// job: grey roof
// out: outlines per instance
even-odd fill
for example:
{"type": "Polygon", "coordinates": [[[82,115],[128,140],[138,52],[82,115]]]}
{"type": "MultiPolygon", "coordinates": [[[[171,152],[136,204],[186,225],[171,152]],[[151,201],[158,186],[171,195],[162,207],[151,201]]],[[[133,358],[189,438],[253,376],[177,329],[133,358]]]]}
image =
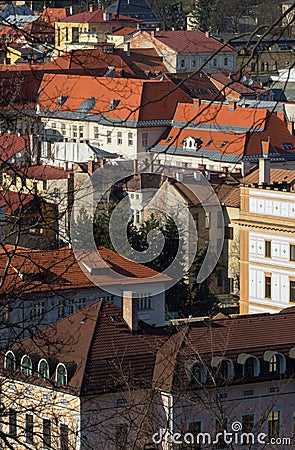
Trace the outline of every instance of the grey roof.
{"type": "Polygon", "coordinates": [[[295,101],[295,82],[293,82],[287,81],[289,82],[281,81],[276,81],[278,82],[274,82],[271,86],[271,88],[275,96],[275,99],[281,101],[295,101]]]}
{"type": "Polygon", "coordinates": [[[159,23],[159,20],[153,11],[150,7],[145,0],[118,0],[105,9],[110,12],[120,14],[146,22],[159,23]]]}
{"type": "MultiPolygon", "coordinates": [[[[28,15],[32,16],[33,15],[33,11],[25,4],[24,5],[16,6],[10,4],[6,4],[0,12],[0,17],[5,18],[6,18],[13,15],[13,16],[17,15],[20,16],[24,15],[28,16],[28,15]]],[[[37,18],[39,17],[37,16],[36,16],[37,18]]]]}
{"type": "Polygon", "coordinates": [[[118,157],[118,154],[116,153],[112,153],[102,149],[94,146],[95,145],[88,144],[88,147],[94,152],[96,156],[98,156],[102,158],[109,158],[114,159],[118,157]]]}
{"type": "Polygon", "coordinates": [[[91,97],[81,102],[76,111],[79,114],[89,114],[94,107],[96,103],[96,99],[93,97],[91,97]]]}
{"type": "Polygon", "coordinates": [[[263,131],[264,129],[263,127],[253,126],[248,127],[235,125],[234,124],[228,125],[213,123],[204,123],[190,122],[188,125],[187,122],[182,122],[176,121],[173,123],[173,127],[183,129],[183,128],[192,129],[197,129],[205,131],[213,131],[229,133],[242,134],[253,131],[263,131]]]}
{"type": "Polygon", "coordinates": [[[68,111],[56,111],[41,110],[37,113],[41,117],[53,118],[57,118],[69,120],[83,120],[91,122],[96,122],[104,125],[108,125],[134,128],[159,126],[160,127],[167,126],[171,126],[173,120],[167,119],[148,120],[142,121],[129,120],[114,118],[110,118],[103,114],[89,114],[77,110],[76,112],[68,111]]]}
{"type": "Polygon", "coordinates": [[[169,147],[167,150],[167,146],[157,145],[149,150],[153,153],[165,153],[171,155],[188,156],[192,156],[198,158],[204,157],[209,159],[213,161],[220,161],[225,162],[236,163],[242,160],[244,156],[240,155],[221,153],[219,151],[200,149],[197,151],[195,150],[185,149],[181,147],[169,147]]]}
{"type": "Polygon", "coordinates": [[[268,109],[274,111],[284,111],[284,104],[285,103],[276,101],[258,100],[252,100],[243,98],[237,105],[242,106],[246,105],[247,107],[256,108],[261,108],[268,109]]]}

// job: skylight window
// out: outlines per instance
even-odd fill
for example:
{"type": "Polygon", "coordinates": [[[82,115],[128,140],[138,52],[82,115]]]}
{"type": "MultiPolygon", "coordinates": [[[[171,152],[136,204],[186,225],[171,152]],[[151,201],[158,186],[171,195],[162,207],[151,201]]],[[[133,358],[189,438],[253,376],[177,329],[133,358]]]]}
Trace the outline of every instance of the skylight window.
{"type": "Polygon", "coordinates": [[[221,145],[220,144],[220,148],[224,148],[228,143],[228,141],[223,141],[221,145]]]}
{"type": "Polygon", "coordinates": [[[172,140],[173,136],[169,136],[166,140],[166,142],[170,142],[172,140]]]}
{"type": "Polygon", "coordinates": [[[293,147],[292,143],[283,143],[282,145],[285,150],[292,150],[293,148],[293,147]]]}
{"type": "Polygon", "coordinates": [[[206,143],[206,147],[210,146],[213,142],[213,140],[211,139],[206,143]]]}

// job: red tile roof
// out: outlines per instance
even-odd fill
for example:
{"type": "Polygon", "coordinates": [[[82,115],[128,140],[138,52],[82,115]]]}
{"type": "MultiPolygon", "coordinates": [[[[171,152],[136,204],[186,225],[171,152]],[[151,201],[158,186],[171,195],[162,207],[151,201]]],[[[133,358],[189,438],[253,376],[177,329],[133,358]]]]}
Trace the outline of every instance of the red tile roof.
{"type": "Polygon", "coordinates": [[[91,98],[95,98],[95,104],[89,113],[94,114],[102,114],[107,117],[112,119],[131,120],[145,120],[172,119],[177,102],[182,101],[193,102],[181,89],[175,89],[173,83],[168,81],[162,82],[158,81],[111,78],[99,78],[83,76],[57,75],[45,74],[39,90],[39,101],[40,109],[45,111],[68,111],[75,112],[83,101],[91,98]],[[68,97],[61,107],[58,106],[58,98],[62,95],[68,97]],[[114,110],[110,110],[110,102],[113,100],[118,100],[119,104],[114,110]]]}
{"type": "MultiPolygon", "coordinates": [[[[283,310],[278,314],[261,314],[231,318],[198,321],[185,324],[181,331],[171,337],[159,350],[155,366],[154,377],[154,385],[169,390],[179,389],[180,383],[184,390],[190,385],[185,369],[185,361],[200,360],[206,367],[210,368],[212,356],[220,356],[231,358],[235,364],[239,353],[251,354],[263,360],[263,355],[266,350],[285,351],[286,355],[294,346],[295,338],[295,330],[294,326],[295,312],[287,310],[286,314],[283,310]]],[[[238,374],[238,381],[244,383],[242,373],[238,374]]]]}
{"type": "Polygon", "coordinates": [[[179,30],[175,31],[159,31],[155,32],[155,39],[159,40],[159,41],[178,53],[213,53],[219,50],[222,52],[234,52],[234,50],[231,46],[227,45],[226,46],[216,39],[212,37],[208,37],[202,32],[198,30],[179,30]]]}
{"type": "Polygon", "coordinates": [[[96,23],[113,21],[115,21],[113,22],[126,20],[126,21],[135,23],[140,22],[136,19],[135,19],[122,15],[120,15],[116,16],[115,14],[111,13],[107,13],[109,18],[107,21],[104,15],[106,13],[101,9],[98,10],[92,11],[88,11],[69,16],[59,21],[61,22],[74,23],[96,23]]]}
{"type": "Polygon", "coordinates": [[[44,180],[50,180],[67,179],[72,171],[62,168],[54,166],[46,165],[33,165],[26,168],[18,169],[17,174],[22,174],[29,178],[44,180]]]}
{"type": "Polygon", "coordinates": [[[39,19],[52,22],[58,21],[67,17],[67,12],[66,8],[45,8],[42,12],[39,19]]]}
{"type": "MultiPolygon", "coordinates": [[[[144,283],[157,281],[164,282],[170,279],[165,275],[159,274],[156,280],[151,278],[159,273],[155,271],[135,262],[126,259],[110,250],[100,248],[100,253],[106,264],[116,272],[124,275],[127,277],[125,282],[120,278],[111,275],[104,272],[96,274],[93,279],[96,285],[87,277],[87,270],[83,271],[77,261],[72,249],[66,248],[54,250],[34,250],[22,248],[18,248],[10,255],[8,273],[0,289],[0,293],[7,295],[25,294],[31,292],[44,292],[48,291],[89,288],[94,287],[97,285],[102,287],[112,285],[133,284],[142,283],[144,278],[144,283]],[[26,261],[30,261],[36,267],[41,268],[44,276],[41,280],[32,280],[25,282],[17,275],[17,272],[21,273],[27,265],[26,261]]],[[[4,273],[8,259],[5,249],[0,248],[0,274],[4,273]]],[[[81,261],[85,261],[89,263],[86,256],[94,261],[94,256],[86,253],[81,254],[81,261]]],[[[97,260],[94,265],[100,266],[97,260]]]]}
{"type": "MultiPolygon", "coordinates": [[[[66,387],[56,386],[56,389],[64,389],[78,395],[98,394],[142,387],[150,387],[156,352],[163,340],[161,332],[154,329],[144,328],[145,334],[140,331],[136,334],[131,333],[122,316],[122,310],[110,302],[98,301],[93,304],[66,318],[52,325],[32,338],[27,338],[13,348],[29,355],[38,355],[45,358],[52,363],[64,363],[69,369],[69,381],[66,387]]],[[[30,382],[40,383],[36,371],[30,382]]],[[[53,370],[50,385],[55,384],[55,374],[53,370]]]]}
{"type": "Polygon", "coordinates": [[[138,29],[136,28],[126,27],[124,27],[114,31],[112,34],[115,35],[129,35],[133,34],[133,33],[138,31],[138,29]]]}
{"type": "Polygon", "coordinates": [[[0,164],[8,160],[18,153],[26,149],[28,143],[26,137],[13,134],[4,132],[6,133],[0,133],[0,164]]]}
{"type": "Polygon", "coordinates": [[[36,199],[37,198],[33,195],[29,194],[22,194],[18,192],[15,192],[7,190],[0,190],[0,208],[4,207],[5,214],[9,215],[17,211],[19,211],[27,205],[36,199]]]}
{"type": "Polygon", "coordinates": [[[183,148],[185,139],[189,136],[202,139],[202,149],[219,151],[221,155],[227,154],[244,155],[259,155],[262,153],[261,146],[261,141],[268,141],[270,138],[270,153],[284,153],[295,154],[295,136],[291,135],[285,122],[280,119],[276,114],[264,108],[249,108],[237,107],[233,109],[231,105],[216,103],[202,102],[201,106],[187,104],[178,104],[174,119],[175,123],[179,122],[182,124],[196,124],[195,127],[188,128],[185,126],[172,128],[167,136],[159,142],[160,147],[170,147],[173,151],[174,147],[183,148]],[[283,146],[285,142],[293,145],[293,150],[285,150],[283,146]],[[199,123],[202,127],[198,128],[199,123]]]}

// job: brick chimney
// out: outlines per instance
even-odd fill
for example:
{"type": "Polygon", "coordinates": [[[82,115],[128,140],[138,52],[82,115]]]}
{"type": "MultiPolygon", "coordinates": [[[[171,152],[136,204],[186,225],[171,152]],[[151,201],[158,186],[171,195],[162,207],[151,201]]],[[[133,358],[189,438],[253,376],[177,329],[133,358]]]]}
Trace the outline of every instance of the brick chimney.
{"type": "Polygon", "coordinates": [[[136,294],[131,291],[124,291],[123,294],[123,317],[125,321],[129,327],[132,333],[138,331],[138,298],[136,294]]]}
{"type": "Polygon", "coordinates": [[[262,149],[262,158],[259,159],[259,184],[269,184],[270,182],[270,162],[269,155],[270,139],[267,140],[269,141],[261,141],[262,149]]]}
{"type": "Polygon", "coordinates": [[[89,175],[92,175],[94,173],[95,169],[95,162],[93,160],[89,160],[91,161],[88,161],[88,165],[87,170],[89,175]]]}

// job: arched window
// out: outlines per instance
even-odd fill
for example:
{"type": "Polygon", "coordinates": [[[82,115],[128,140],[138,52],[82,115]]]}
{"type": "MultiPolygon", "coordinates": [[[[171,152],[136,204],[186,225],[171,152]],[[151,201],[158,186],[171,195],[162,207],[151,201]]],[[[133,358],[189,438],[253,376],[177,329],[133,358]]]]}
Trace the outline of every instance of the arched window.
{"type": "Polygon", "coordinates": [[[286,369],[286,359],[284,355],[280,353],[273,351],[266,351],[264,354],[264,360],[269,362],[269,372],[273,373],[274,374],[281,374],[285,373],[286,369]]]}
{"type": "Polygon", "coordinates": [[[197,361],[191,365],[191,371],[192,381],[194,381],[198,383],[205,383],[207,378],[207,373],[206,369],[202,363],[198,361],[197,361]]]}
{"type": "Polygon", "coordinates": [[[40,379],[49,379],[49,367],[48,363],[45,359],[41,359],[39,362],[38,367],[38,375],[40,379]]]}
{"type": "Polygon", "coordinates": [[[67,385],[67,370],[64,364],[60,363],[58,365],[56,369],[56,383],[60,385],[67,385]]]}
{"type": "Polygon", "coordinates": [[[32,363],[31,359],[28,355],[24,355],[21,360],[21,373],[26,376],[32,376],[32,363]]]}
{"type": "Polygon", "coordinates": [[[228,359],[222,359],[218,367],[218,371],[217,372],[220,378],[225,380],[228,379],[233,378],[234,374],[234,369],[232,361],[231,361],[228,359]]]}
{"type": "Polygon", "coordinates": [[[7,351],[5,355],[4,364],[4,368],[12,372],[15,371],[16,367],[15,356],[13,352],[11,351],[7,351]]]}
{"type": "Polygon", "coordinates": [[[244,375],[250,377],[256,376],[255,375],[255,366],[256,362],[254,358],[250,357],[246,360],[246,361],[244,365],[244,375]]]}

